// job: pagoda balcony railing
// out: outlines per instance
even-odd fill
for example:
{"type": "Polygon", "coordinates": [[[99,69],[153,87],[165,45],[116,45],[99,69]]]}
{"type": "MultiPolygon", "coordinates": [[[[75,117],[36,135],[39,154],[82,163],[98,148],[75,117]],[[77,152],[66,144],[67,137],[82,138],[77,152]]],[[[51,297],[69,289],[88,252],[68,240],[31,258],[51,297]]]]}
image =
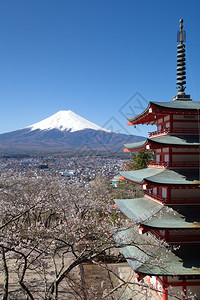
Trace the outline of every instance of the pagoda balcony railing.
{"type": "Polygon", "coordinates": [[[150,137],[154,136],[167,134],[169,132],[169,128],[166,128],[152,132],[148,132],[149,136],[150,137]]]}
{"type": "Polygon", "coordinates": [[[198,197],[174,197],[171,199],[167,199],[167,198],[160,195],[155,195],[152,191],[146,190],[144,192],[144,196],[147,195],[154,199],[159,201],[163,203],[170,204],[187,204],[191,205],[200,204],[200,198],[198,197]]]}
{"type": "Polygon", "coordinates": [[[170,162],[172,163],[162,161],[156,162],[158,161],[148,161],[147,163],[148,167],[167,168],[165,167],[180,167],[185,168],[183,167],[188,168],[193,167],[194,169],[194,167],[198,168],[199,166],[199,161],[191,161],[175,162],[170,162]]]}
{"type": "Polygon", "coordinates": [[[188,134],[192,135],[200,133],[199,132],[198,128],[177,128],[172,130],[171,129],[170,133],[181,133],[188,134]]]}
{"type": "Polygon", "coordinates": [[[199,161],[187,161],[183,162],[173,162],[168,166],[177,167],[199,167],[199,161]]]}
{"type": "Polygon", "coordinates": [[[172,199],[170,199],[168,203],[173,204],[186,204],[193,205],[200,204],[200,199],[197,195],[197,197],[172,197],[172,199]]]}
{"type": "Polygon", "coordinates": [[[159,202],[165,203],[167,199],[166,198],[161,196],[162,195],[155,195],[153,192],[146,190],[144,191],[144,195],[147,195],[151,197],[156,200],[161,201],[159,202]]]}
{"type": "Polygon", "coordinates": [[[166,241],[169,243],[171,242],[172,243],[178,242],[182,243],[180,242],[184,243],[187,242],[185,243],[190,242],[199,242],[200,236],[198,235],[177,235],[173,236],[169,236],[166,241]]]}
{"type": "Polygon", "coordinates": [[[199,244],[199,240],[200,236],[198,235],[180,235],[170,236],[166,238],[160,235],[154,231],[151,233],[156,236],[156,238],[160,240],[165,239],[166,242],[169,243],[183,243],[194,242],[198,242],[199,244]]]}
{"type": "Polygon", "coordinates": [[[148,132],[149,136],[150,137],[162,135],[164,135],[168,133],[173,133],[184,134],[197,135],[199,133],[199,129],[197,128],[178,128],[174,129],[166,128],[162,128],[164,129],[154,131],[152,132],[148,132]]]}
{"type": "Polygon", "coordinates": [[[168,162],[158,161],[160,162],[154,161],[148,161],[147,163],[148,167],[152,167],[150,166],[155,167],[160,167],[164,168],[168,166],[170,164],[168,162]]]}

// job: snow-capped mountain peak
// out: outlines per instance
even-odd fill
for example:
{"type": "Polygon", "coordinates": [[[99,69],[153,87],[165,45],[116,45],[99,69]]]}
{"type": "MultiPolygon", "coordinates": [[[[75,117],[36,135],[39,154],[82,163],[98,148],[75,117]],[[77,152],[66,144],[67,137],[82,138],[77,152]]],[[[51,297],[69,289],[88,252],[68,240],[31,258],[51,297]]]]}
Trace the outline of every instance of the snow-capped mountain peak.
{"type": "Polygon", "coordinates": [[[33,131],[38,129],[41,130],[48,130],[57,129],[61,131],[68,131],[73,132],[82,130],[86,129],[101,130],[106,132],[110,132],[110,131],[99,126],[89,121],[70,110],[63,110],[65,111],[60,111],[49,117],[39,122],[34,124],[27,127],[25,128],[30,128],[32,132],[33,131]]]}

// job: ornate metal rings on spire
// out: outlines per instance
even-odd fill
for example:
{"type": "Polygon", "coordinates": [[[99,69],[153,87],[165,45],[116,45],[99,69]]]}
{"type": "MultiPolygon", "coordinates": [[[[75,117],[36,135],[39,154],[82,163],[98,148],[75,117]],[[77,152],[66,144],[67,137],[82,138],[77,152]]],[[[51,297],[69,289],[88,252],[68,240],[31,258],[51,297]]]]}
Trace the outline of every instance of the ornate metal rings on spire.
{"type": "Polygon", "coordinates": [[[178,85],[177,90],[178,88],[178,94],[181,95],[185,94],[184,91],[186,87],[184,86],[186,83],[186,71],[185,71],[186,69],[185,64],[186,66],[185,59],[185,46],[183,42],[187,41],[186,40],[185,36],[185,32],[183,29],[183,19],[181,19],[180,22],[180,29],[177,34],[177,40],[179,43],[177,47],[177,80],[176,84],[178,85]]]}

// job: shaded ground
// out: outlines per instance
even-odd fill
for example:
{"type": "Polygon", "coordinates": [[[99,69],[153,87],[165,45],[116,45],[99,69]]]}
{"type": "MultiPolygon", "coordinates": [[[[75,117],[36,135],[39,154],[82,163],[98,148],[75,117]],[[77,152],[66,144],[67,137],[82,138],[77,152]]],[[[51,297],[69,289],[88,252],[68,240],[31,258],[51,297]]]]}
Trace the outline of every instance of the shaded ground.
{"type": "MultiPolygon", "coordinates": [[[[134,284],[129,285],[125,285],[118,289],[115,288],[121,284],[114,274],[115,273],[126,281],[130,282],[134,282],[136,276],[127,263],[121,263],[119,264],[110,264],[106,267],[112,271],[110,272],[106,269],[94,264],[87,264],[81,265],[74,270],[70,275],[62,284],[59,289],[59,300],[75,300],[79,299],[90,300],[147,300],[159,300],[151,290],[143,289],[139,286],[134,284]],[[109,294],[110,290],[115,290],[113,293],[109,294]]],[[[17,281],[16,272],[12,271],[10,275],[9,282],[9,300],[25,300],[26,298],[22,292],[20,287],[17,281]]],[[[29,271],[27,278],[31,279],[34,290],[35,299],[39,300],[43,299],[44,287],[38,284],[39,282],[39,276],[31,277],[33,276],[29,271]]],[[[1,269],[0,272],[0,297],[2,297],[3,289],[3,274],[1,269]]],[[[9,269],[12,267],[12,261],[10,261],[9,269]]],[[[50,274],[51,269],[47,270],[50,274]]],[[[70,261],[70,257],[66,258],[71,262],[70,261]]]]}

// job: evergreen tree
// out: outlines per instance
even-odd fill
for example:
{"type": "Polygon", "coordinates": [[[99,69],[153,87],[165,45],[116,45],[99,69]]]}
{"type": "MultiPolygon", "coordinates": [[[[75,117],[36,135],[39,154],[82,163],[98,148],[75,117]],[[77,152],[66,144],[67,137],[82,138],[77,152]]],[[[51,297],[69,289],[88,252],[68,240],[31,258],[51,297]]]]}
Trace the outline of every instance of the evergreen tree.
{"type": "Polygon", "coordinates": [[[132,159],[131,157],[131,161],[127,164],[126,169],[129,170],[137,170],[145,168],[147,168],[147,162],[150,160],[154,160],[155,156],[153,152],[147,151],[138,151],[138,153],[131,153],[132,159]]]}

